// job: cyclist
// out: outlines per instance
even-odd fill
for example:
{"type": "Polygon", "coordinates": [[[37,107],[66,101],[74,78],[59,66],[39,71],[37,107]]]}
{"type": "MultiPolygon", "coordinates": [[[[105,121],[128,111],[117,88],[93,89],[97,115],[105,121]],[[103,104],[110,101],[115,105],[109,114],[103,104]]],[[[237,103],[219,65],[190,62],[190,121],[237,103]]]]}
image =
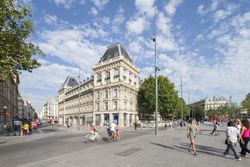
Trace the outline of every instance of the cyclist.
{"type": "Polygon", "coordinates": [[[94,123],[92,123],[92,126],[90,132],[92,135],[92,140],[96,140],[95,139],[97,135],[97,131],[98,131],[94,125],[94,123]]]}
{"type": "Polygon", "coordinates": [[[110,126],[112,127],[110,127],[113,134],[114,140],[116,139],[116,130],[115,130],[117,126],[115,123],[115,120],[113,123],[112,122],[110,126]]]}

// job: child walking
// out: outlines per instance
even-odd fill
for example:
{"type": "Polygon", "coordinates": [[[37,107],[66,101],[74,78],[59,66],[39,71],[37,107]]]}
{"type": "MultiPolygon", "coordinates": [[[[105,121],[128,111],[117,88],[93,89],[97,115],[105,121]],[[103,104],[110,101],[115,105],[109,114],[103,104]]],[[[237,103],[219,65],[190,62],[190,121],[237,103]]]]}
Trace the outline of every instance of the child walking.
{"type": "Polygon", "coordinates": [[[189,138],[191,142],[189,147],[188,151],[191,152],[191,148],[193,148],[193,150],[196,156],[197,155],[198,155],[195,149],[195,141],[196,133],[195,135],[196,130],[203,135],[203,134],[197,127],[194,123],[195,123],[194,119],[190,119],[190,121],[189,119],[190,125],[188,125],[187,130],[187,134],[188,140],[189,138]]]}

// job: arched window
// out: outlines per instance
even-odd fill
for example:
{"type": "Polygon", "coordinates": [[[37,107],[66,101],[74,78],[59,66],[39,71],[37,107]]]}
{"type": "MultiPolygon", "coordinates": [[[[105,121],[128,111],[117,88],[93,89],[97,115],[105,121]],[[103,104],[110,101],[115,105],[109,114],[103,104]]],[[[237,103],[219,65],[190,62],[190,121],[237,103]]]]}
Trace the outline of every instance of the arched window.
{"type": "Polygon", "coordinates": [[[105,80],[110,80],[110,72],[106,72],[106,75],[105,80]]]}
{"type": "Polygon", "coordinates": [[[97,82],[101,82],[102,80],[102,75],[100,74],[98,74],[97,78],[97,82]]]}
{"type": "Polygon", "coordinates": [[[114,78],[119,78],[119,73],[120,73],[119,69],[115,69],[114,74],[114,78]]]}

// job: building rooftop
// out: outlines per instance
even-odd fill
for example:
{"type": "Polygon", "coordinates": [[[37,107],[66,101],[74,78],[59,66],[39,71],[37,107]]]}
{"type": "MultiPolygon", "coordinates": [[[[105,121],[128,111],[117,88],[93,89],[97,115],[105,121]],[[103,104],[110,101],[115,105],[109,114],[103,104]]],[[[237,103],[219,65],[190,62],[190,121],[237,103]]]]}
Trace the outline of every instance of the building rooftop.
{"type": "Polygon", "coordinates": [[[119,56],[123,56],[131,62],[133,62],[129,55],[128,54],[125,47],[121,44],[119,42],[117,43],[112,45],[108,47],[107,48],[107,49],[103,56],[101,57],[99,62],[98,63],[104,62],[105,61],[119,56]]]}
{"type": "Polygon", "coordinates": [[[74,78],[76,77],[68,76],[65,81],[62,85],[62,88],[64,86],[68,86],[73,87],[77,85],[78,85],[78,83],[76,79],[74,78]]]}

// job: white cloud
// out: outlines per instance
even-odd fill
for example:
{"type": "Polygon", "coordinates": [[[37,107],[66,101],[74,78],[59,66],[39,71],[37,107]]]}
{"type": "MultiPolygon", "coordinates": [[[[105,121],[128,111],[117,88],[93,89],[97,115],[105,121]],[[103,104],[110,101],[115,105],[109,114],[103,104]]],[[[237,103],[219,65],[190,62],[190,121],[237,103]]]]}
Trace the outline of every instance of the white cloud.
{"type": "Polygon", "coordinates": [[[176,8],[184,1],[180,0],[170,0],[169,2],[164,8],[167,14],[171,17],[175,14],[176,10],[176,8]]]}
{"type": "Polygon", "coordinates": [[[134,34],[139,35],[142,33],[143,33],[144,30],[148,28],[149,24],[150,25],[148,21],[144,18],[139,17],[139,18],[134,19],[136,20],[131,20],[126,23],[126,26],[129,32],[130,33],[134,34]]]}
{"type": "Polygon", "coordinates": [[[153,17],[154,15],[154,8],[153,6],[155,2],[155,0],[146,0],[148,1],[142,0],[136,0],[135,3],[136,7],[139,11],[142,15],[143,14],[145,13],[149,16],[153,17]]]}
{"type": "Polygon", "coordinates": [[[102,20],[104,22],[102,23],[109,24],[110,22],[110,21],[109,17],[105,17],[105,15],[102,20]]]}
{"type": "Polygon", "coordinates": [[[61,6],[59,5],[63,5],[64,8],[70,9],[72,6],[74,2],[75,4],[76,0],[55,0],[53,1],[57,4],[55,5],[61,6]]]}
{"type": "Polygon", "coordinates": [[[123,15],[125,10],[121,7],[117,10],[117,14],[115,16],[113,22],[112,20],[112,25],[111,27],[114,33],[121,33],[120,28],[120,26],[124,23],[125,19],[124,15],[123,15]]]}
{"type": "Polygon", "coordinates": [[[44,17],[46,23],[47,23],[51,25],[57,22],[57,16],[55,15],[47,15],[47,13],[44,17]]]}
{"type": "Polygon", "coordinates": [[[39,47],[47,54],[58,57],[64,61],[73,65],[78,65],[80,61],[81,65],[85,67],[88,72],[93,68],[93,65],[97,63],[102,55],[106,49],[106,46],[104,46],[92,43],[86,40],[85,37],[90,35],[92,36],[94,32],[96,37],[102,37],[104,32],[96,32],[95,30],[87,29],[76,28],[74,29],[68,30],[70,29],[58,31],[46,31],[41,34],[41,37],[44,41],[39,43],[39,47]]]}
{"type": "Polygon", "coordinates": [[[110,1],[108,0],[91,0],[95,5],[98,9],[103,9],[105,5],[110,1]]]}
{"type": "Polygon", "coordinates": [[[96,16],[98,14],[98,10],[97,12],[96,8],[92,7],[90,12],[88,13],[96,16]]]}

